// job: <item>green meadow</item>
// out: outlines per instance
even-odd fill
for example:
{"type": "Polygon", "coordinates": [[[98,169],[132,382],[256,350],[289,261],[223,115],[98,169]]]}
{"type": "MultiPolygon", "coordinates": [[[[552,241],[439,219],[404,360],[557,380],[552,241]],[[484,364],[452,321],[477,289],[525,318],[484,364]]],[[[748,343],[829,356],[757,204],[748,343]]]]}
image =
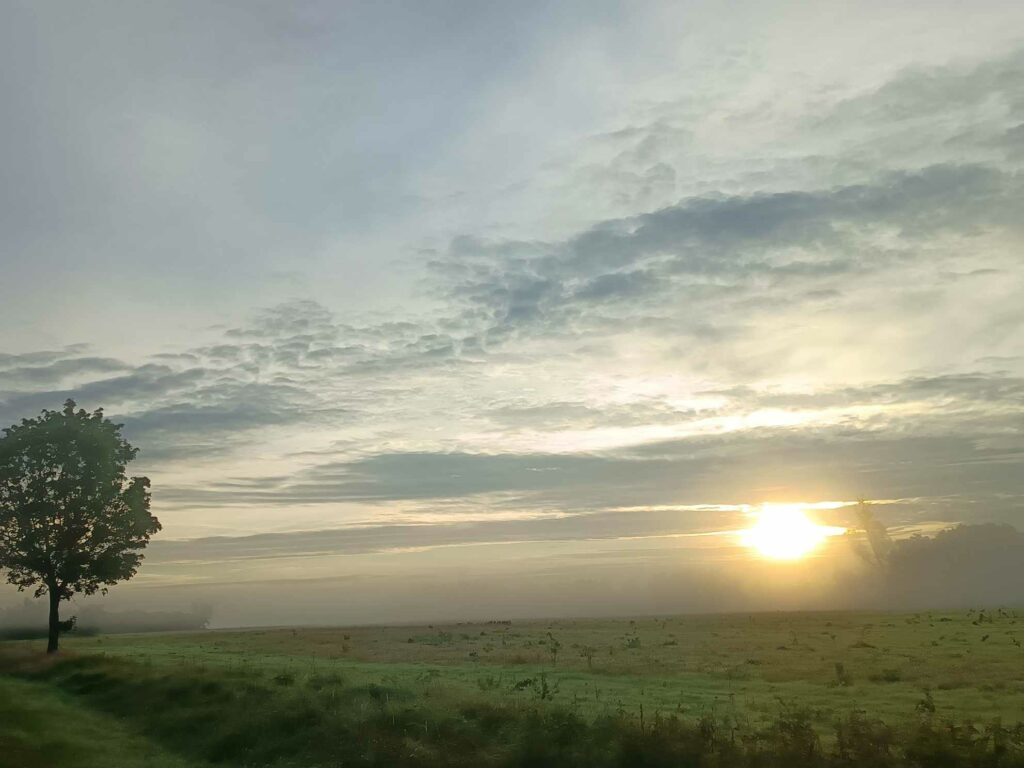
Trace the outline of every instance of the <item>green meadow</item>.
{"type": "Polygon", "coordinates": [[[44,658],[38,641],[11,641],[2,645],[0,764],[6,766],[253,765],[791,765],[933,765],[1021,765],[1024,751],[1024,612],[994,611],[902,614],[784,614],[470,623],[380,627],[273,629],[67,638],[58,659],[44,658]]]}

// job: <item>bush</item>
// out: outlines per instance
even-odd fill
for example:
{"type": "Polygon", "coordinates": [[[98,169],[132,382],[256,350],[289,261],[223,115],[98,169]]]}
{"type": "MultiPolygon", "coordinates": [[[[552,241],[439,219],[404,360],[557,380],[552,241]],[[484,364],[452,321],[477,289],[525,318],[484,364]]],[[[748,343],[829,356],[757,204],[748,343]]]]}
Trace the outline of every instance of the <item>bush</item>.
{"type": "Polygon", "coordinates": [[[902,672],[898,669],[883,669],[881,672],[871,675],[869,679],[873,682],[884,683],[897,683],[903,680],[902,672]]]}

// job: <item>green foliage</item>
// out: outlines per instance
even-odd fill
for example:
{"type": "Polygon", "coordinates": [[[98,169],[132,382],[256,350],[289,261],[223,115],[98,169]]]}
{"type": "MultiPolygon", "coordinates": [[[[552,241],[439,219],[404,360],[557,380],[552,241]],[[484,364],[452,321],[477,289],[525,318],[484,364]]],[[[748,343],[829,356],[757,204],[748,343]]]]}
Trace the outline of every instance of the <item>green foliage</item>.
{"type": "Polygon", "coordinates": [[[295,684],[295,675],[287,670],[274,676],[273,681],[277,684],[283,686],[290,686],[295,684]]]}
{"type": "MultiPolygon", "coordinates": [[[[896,727],[856,711],[836,720],[827,734],[819,732],[813,711],[797,705],[780,705],[759,720],[748,722],[723,713],[707,713],[697,718],[658,714],[647,720],[624,712],[589,719],[551,702],[544,673],[522,686],[534,695],[511,706],[466,696],[423,695],[408,687],[379,683],[361,684],[339,677],[294,677],[295,685],[282,686],[257,671],[208,668],[185,664],[139,664],[127,659],[73,656],[45,665],[30,658],[7,662],[7,672],[23,679],[9,683],[55,699],[58,690],[78,714],[63,716],[77,723],[116,721],[119,735],[126,726],[153,742],[151,752],[165,762],[171,754],[191,765],[288,766],[550,766],[608,768],[706,766],[710,768],[922,768],[929,766],[976,768],[1022,768],[1024,764],[1024,726],[977,725],[912,714],[896,727]]],[[[23,715],[20,727],[31,730],[39,726],[23,715]]],[[[69,766],[87,765],[70,758],[77,753],[68,747],[69,766]]],[[[139,750],[119,736],[126,749],[139,750]]],[[[12,679],[0,676],[0,688],[12,679]]],[[[82,739],[98,738],[89,731],[82,739]]],[[[80,752],[96,746],[84,743],[80,752]]]]}
{"type": "Polygon", "coordinates": [[[842,662],[836,662],[834,666],[835,672],[835,678],[834,685],[841,687],[850,687],[853,683],[852,677],[842,662]]]}
{"type": "Polygon", "coordinates": [[[891,668],[885,668],[880,671],[882,672],[872,675],[871,678],[872,682],[891,683],[900,683],[903,679],[902,673],[899,669],[891,668]]]}
{"type": "Polygon", "coordinates": [[[161,748],[151,741],[135,733],[115,717],[84,707],[49,685],[0,676],[0,766],[6,768],[167,768],[195,768],[195,763],[161,748]]]}
{"type": "MultiPolygon", "coordinates": [[[[611,619],[459,624],[431,627],[296,628],[68,638],[69,654],[58,660],[31,657],[11,671],[32,677],[38,689],[57,693],[89,715],[116,718],[153,741],[155,750],[180,752],[195,765],[299,767],[358,765],[538,765],[764,767],[792,765],[894,768],[936,766],[1020,766],[1024,729],[1015,725],[1024,711],[1024,686],[1018,674],[1024,655],[1011,639],[1024,614],[1011,609],[986,611],[984,627],[974,626],[979,611],[915,616],[851,613],[673,617],[628,621],[611,619]],[[556,667],[549,662],[553,636],[564,646],[556,667]],[[623,650],[625,639],[643,637],[640,650],[623,650]],[[595,649],[594,669],[589,669],[586,648],[595,649]],[[837,662],[849,684],[837,684],[837,662]]],[[[30,646],[0,643],[0,682],[4,655],[30,646]]]]}
{"type": "Polygon", "coordinates": [[[51,640],[56,634],[56,604],[77,593],[92,594],[135,575],[143,557],[141,551],[161,525],[150,513],[149,479],[142,477],[127,478],[125,468],[138,452],[121,435],[119,426],[104,418],[101,409],[90,414],[68,399],[62,411],[44,410],[40,416],[5,429],[0,442],[0,568],[6,570],[6,579],[20,590],[33,589],[37,597],[48,593],[51,598],[51,640]]]}
{"type": "Polygon", "coordinates": [[[142,477],[126,478],[125,466],[138,452],[120,436],[120,427],[103,417],[102,411],[75,410],[75,403],[69,399],[62,411],[43,410],[41,416],[4,429],[0,445],[0,565],[8,571],[7,580],[22,589],[36,587],[37,596],[54,587],[64,599],[78,592],[90,594],[135,574],[143,556],[138,551],[161,526],[149,512],[149,479],[142,477]]]}
{"type": "Polygon", "coordinates": [[[580,657],[586,660],[588,670],[593,668],[593,659],[597,652],[597,648],[591,645],[582,645],[579,650],[580,657]]]}
{"type": "Polygon", "coordinates": [[[504,682],[486,698],[504,704],[512,682],[547,672],[552,687],[560,685],[556,703],[571,703],[582,716],[597,717],[619,710],[637,714],[641,703],[652,718],[656,712],[692,714],[729,703],[740,716],[756,717],[775,706],[778,698],[813,704],[818,729],[827,730],[836,718],[856,708],[891,723],[913,711],[925,688],[931,689],[939,715],[985,722],[998,718],[1013,723],[1024,710],[1024,682],[1019,674],[1024,654],[1012,641],[1024,614],[1010,609],[1003,617],[993,611],[996,623],[975,628],[967,611],[933,615],[911,624],[900,614],[827,613],[702,616],[638,619],[635,626],[644,642],[639,650],[624,650],[625,638],[631,637],[628,622],[618,619],[518,622],[512,627],[481,622],[419,628],[404,626],[382,627],[277,629],[85,638],[76,633],[66,641],[71,650],[147,658],[158,664],[186,660],[204,664],[261,667],[269,673],[311,666],[310,674],[340,673],[354,684],[394,677],[401,686],[429,676],[460,695],[480,695],[479,678],[493,675],[504,682]],[[548,631],[564,645],[556,667],[551,666],[548,631]],[[406,642],[410,636],[435,639],[442,632],[451,642],[406,642]],[[850,685],[838,685],[835,663],[842,663],[850,685]],[[866,633],[872,647],[850,647],[866,633]],[[592,668],[581,648],[595,648],[592,668]],[[800,647],[789,647],[794,631],[802,639],[800,647]],[[891,682],[887,670],[899,670],[901,680],[891,682]]]}

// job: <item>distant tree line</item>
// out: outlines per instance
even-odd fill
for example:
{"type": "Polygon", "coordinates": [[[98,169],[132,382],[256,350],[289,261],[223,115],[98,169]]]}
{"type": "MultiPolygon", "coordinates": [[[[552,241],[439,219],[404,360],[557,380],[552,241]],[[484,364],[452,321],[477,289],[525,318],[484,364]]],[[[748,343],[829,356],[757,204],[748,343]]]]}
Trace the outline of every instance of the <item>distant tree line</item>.
{"type": "Polygon", "coordinates": [[[874,575],[883,591],[878,599],[894,607],[959,607],[1009,605],[1024,602],[1024,533],[1009,524],[959,524],[929,536],[918,534],[902,539],[894,539],[875,515],[870,504],[862,502],[856,511],[861,528],[852,532],[851,542],[856,552],[873,567],[874,575]]]}

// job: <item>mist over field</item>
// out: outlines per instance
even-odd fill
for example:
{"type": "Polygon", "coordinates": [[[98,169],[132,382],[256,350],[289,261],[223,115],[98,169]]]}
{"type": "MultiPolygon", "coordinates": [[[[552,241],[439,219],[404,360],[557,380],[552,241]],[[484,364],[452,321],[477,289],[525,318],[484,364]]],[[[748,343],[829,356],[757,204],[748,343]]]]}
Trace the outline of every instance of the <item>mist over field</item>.
{"type": "MultiPolygon", "coordinates": [[[[199,570],[193,560],[180,560],[175,544],[152,545],[144,575],[118,589],[110,598],[77,598],[70,608],[85,625],[116,632],[121,614],[140,630],[147,624],[130,612],[153,613],[154,626],[172,628],[295,625],[317,626],[549,617],[639,616],[680,613],[751,612],[795,610],[884,610],[971,609],[1021,605],[1024,600],[1024,534],[1009,526],[992,524],[964,527],[900,540],[888,567],[880,567],[854,536],[834,541],[816,558],[792,563],[753,561],[741,547],[700,546],[668,534],[634,541],[629,549],[618,539],[553,540],[537,544],[538,554],[523,558],[513,525],[506,544],[487,543],[460,547],[458,551],[381,551],[356,542],[358,532],[340,531],[333,540],[321,533],[307,538],[308,551],[291,553],[285,566],[308,575],[282,580],[265,578],[262,551],[278,542],[257,537],[240,553],[238,541],[204,540],[207,557],[223,556],[225,561],[206,581],[185,586],[173,585],[176,573],[199,570]],[[231,547],[234,559],[225,558],[220,547],[231,547]],[[158,585],[164,573],[171,586],[158,585]]],[[[0,628],[44,625],[45,608],[16,598],[0,614],[0,628]]]]}

